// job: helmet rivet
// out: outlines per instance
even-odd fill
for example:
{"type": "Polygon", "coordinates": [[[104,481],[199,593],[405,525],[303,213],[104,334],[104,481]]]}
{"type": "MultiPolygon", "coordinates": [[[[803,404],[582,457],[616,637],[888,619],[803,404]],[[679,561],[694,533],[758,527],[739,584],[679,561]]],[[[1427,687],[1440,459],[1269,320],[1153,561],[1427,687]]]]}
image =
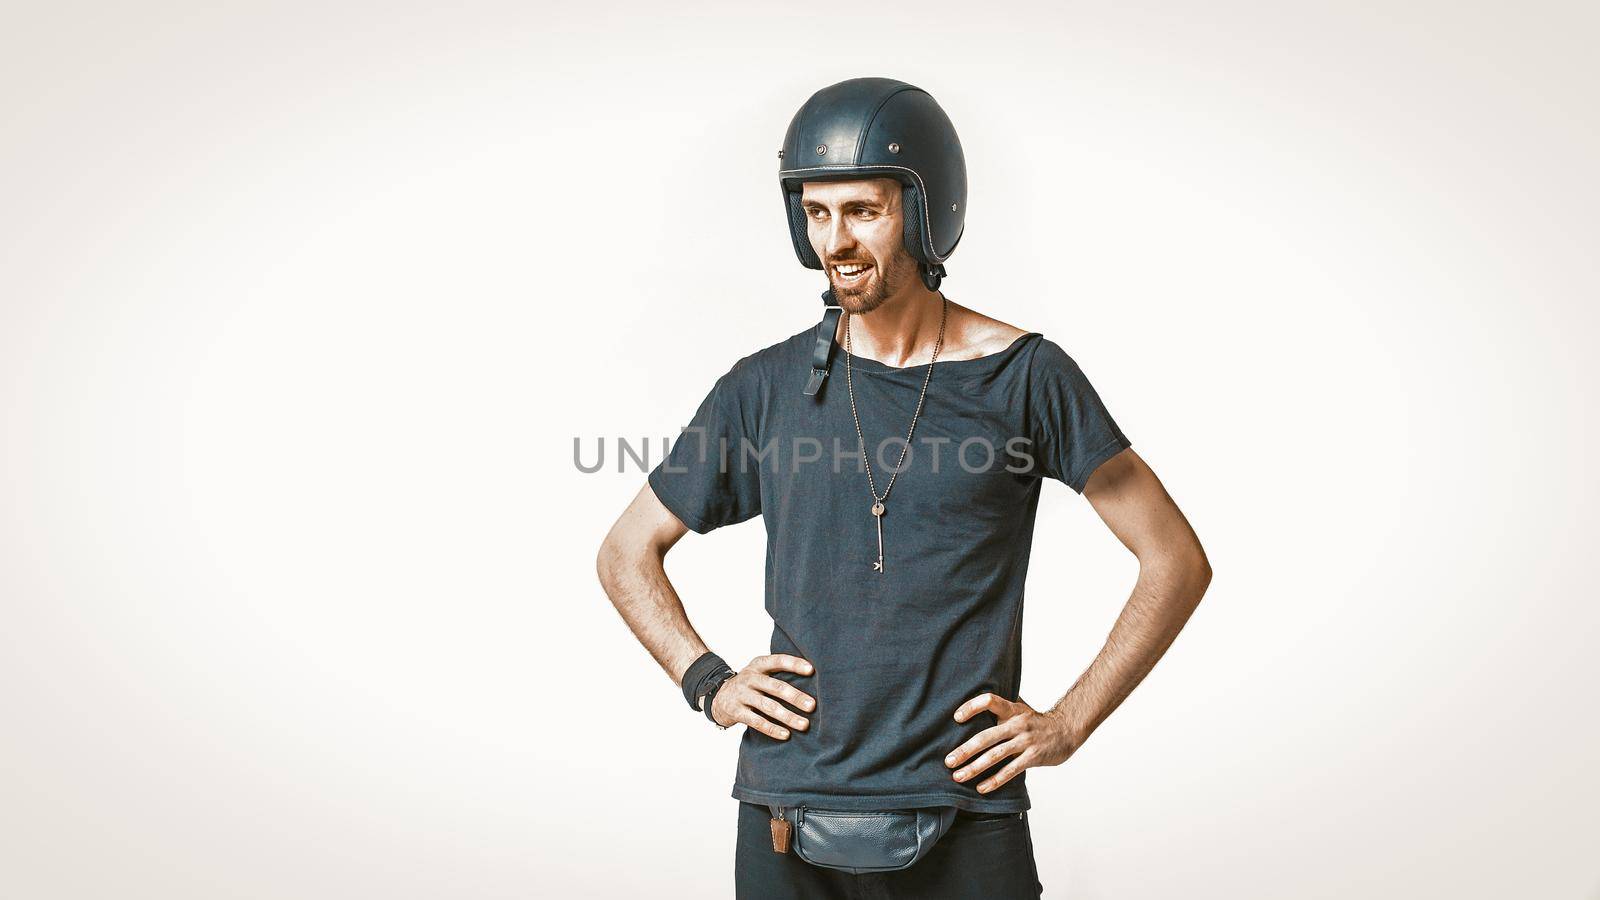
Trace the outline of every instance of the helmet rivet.
{"type": "Polygon", "coordinates": [[[956,203],[952,203],[951,207],[951,211],[953,212],[957,211],[957,209],[958,205],[956,203]]]}
{"type": "Polygon", "coordinates": [[[827,150],[826,145],[819,144],[816,148],[816,154],[820,156],[825,154],[827,150]]]}
{"type": "Polygon", "coordinates": [[[900,151],[900,145],[897,143],[889,143],[887,150],[892,154],[898,154],[900,151]]]}
{"type": "Polygon", "coordinates": [[[784,152],[781,148],[777,154],[778,158],[782,159],[784,156],[784,152]]]}

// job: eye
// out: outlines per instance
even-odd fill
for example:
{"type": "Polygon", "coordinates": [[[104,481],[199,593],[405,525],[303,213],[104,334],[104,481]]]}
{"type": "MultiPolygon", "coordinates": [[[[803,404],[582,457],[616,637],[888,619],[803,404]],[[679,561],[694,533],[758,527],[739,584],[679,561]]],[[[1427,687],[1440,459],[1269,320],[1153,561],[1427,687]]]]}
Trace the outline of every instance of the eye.
{"type": "Polygon", "coordinates": [[[826,210],[819,207],[813,207],[808,210],[808,212],[811,218],[819,221],[827,217],[826,210]]]}

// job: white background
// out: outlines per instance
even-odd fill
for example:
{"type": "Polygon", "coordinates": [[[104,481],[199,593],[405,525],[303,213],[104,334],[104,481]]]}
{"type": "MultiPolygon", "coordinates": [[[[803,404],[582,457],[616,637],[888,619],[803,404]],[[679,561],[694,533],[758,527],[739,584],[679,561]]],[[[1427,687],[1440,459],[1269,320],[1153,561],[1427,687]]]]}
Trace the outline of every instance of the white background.
{"type": "MultiPolygon", "coordinates": [[[[576,471],[572,441],[671,436],[732,361],[813,324],[822,281],[792,258],[774,174],[787,119],[812,90],[849,76],[889,75],[926,87],[957,122],[969,161],[972,208],[946,287],[951,298],[1052,338],[1073,354],[1195,526],[1217,571],[1207,600],[1149,679],[1065,767],[1030,771],[1033,838],[1047,898],[1600,898],[1594,384],[1600,16],[1591,3],[924,4],[866,7],[341,4],[50,4],[9,10],[0,38],[0,893],[13,898],[732,897],[736,737],[693,715],[596,586],[593,552],[644,473],[576,471]]],[[[1093,657],[1132,585],[1137,566],[1079,496],[1051,483],[1042,501],[1026,613],[1024,699],[1050,705],[1093,657]]],[[[668,564],[702,636],[736,665],[766,649],[759,522],[683,541],[668,564]]]]}

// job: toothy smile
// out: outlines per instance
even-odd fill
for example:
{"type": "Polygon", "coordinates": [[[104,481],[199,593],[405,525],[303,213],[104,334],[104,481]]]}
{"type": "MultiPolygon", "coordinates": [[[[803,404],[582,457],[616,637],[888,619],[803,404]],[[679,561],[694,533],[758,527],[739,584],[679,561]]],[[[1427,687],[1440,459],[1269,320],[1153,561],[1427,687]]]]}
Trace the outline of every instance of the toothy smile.
{"type": "Polygon", "coordinates": [[[861,278],[871,268],[871,264],[859,264],[854,263],[833,266],[833,270],[842,280],[851,281],[861,278]]]}

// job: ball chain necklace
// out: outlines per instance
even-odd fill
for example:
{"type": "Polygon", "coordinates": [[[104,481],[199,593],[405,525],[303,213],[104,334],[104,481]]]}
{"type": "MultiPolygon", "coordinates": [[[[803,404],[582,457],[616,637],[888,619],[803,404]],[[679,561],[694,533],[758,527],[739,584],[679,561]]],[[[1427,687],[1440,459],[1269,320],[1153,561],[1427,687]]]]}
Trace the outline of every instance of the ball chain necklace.
{"type": "Polygon", "coordinates": [[[881,574],[884,570],[882,521],[886,511],[886,502],[895,480],[903,467],[913,434],[924,402],[934,363],[942,347],[946,322],[948,302],[941,293],[941,319],[937,338],[902,452],[882,495],[877,492],[857,411],[851,375],[851,314],[845,312],[846,377],[852,415],[860,444],[862,459],[869,484],[869,490],[874,499],[870,511],[877,526],[878,557],[872,568],[881,574]]]}

